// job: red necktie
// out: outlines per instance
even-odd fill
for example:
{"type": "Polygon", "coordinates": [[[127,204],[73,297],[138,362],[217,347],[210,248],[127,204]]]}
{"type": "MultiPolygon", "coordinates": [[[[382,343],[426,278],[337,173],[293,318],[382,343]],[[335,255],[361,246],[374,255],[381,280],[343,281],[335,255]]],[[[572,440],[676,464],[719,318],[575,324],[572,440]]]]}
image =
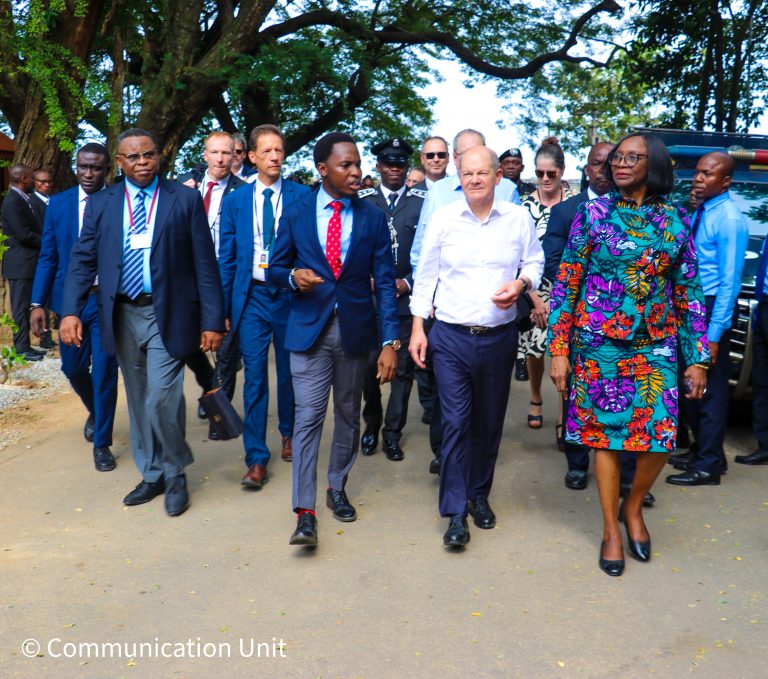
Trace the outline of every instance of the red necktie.
{"type": "Polygon", "coordinates": [[[207,190],[203,200],[206,214],[207,216],[210,208],[211,196],[213,188],[217,183],[209,180],[207,190]]]}
{"type": "Polygon", "coordinates": [[[330,204],[334,212],[330,219],[328,226],[326,245],[326,256],[332,271],[337,280],[342,269],[341,252],[341,218],[340,214],[344,204],[340,201],[332,201],[330,204]]]}

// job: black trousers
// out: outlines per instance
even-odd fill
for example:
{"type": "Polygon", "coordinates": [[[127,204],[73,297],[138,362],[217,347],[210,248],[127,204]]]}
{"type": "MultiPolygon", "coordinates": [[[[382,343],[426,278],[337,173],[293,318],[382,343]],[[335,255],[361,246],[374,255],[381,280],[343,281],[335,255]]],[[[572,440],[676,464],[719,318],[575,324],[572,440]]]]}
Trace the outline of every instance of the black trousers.
{"type": "Polygon", "coordinates": [[[408,405],[414,379],[415,364],[408,350],[412,327],[412,317],[400,317],[400,333],[401,347],[397,354],[397,372],[390,385],[390,395],[385,412],[383,411],[379,381],[376,377],[379,349],[371,352],[368,363],[363,391],[365,403],[362,414],[367,430],[378,431],[383,425],[382,436],[384,440],[400,441],[407,419],[408,405]]]}
{"type": "MultiPolygon", "coordinates": [[[[726,461],[724,449],[729,403],[730,341],[731,333],[729,329],[720,337],[717,363],[709,369],[707,376],[707,392],[701,400],[685,399],[681,383],[679,390],[680,409],[684,414],[685,422],[690,426],[698,446],[693,463],[694,469],[719,476],[721,467],[726,461]]],[[[707,296],[705,300],[707,321],[709,322],[715,300],[715,296],[707,296]]],[[[681,365],[681,373],[685,369],[681,365]]]]}
{"type": "Polygon", "coordinates": [[[33,279],[9,279],[9,286],[12,317],[18,329],[13,335],[13,341],[17,354],[26,353],[31,349],[30,340],[29,307],[31,300],[31,295],[33,284],[33,279]]]}
{"type": "Polygon", "coordinates": [[[759,450],[768,452],[768,298],[765,298],[758,308],[753,328],[753,360],[751,377],[753,392],[753,432],[758,442],[759,450]]]}

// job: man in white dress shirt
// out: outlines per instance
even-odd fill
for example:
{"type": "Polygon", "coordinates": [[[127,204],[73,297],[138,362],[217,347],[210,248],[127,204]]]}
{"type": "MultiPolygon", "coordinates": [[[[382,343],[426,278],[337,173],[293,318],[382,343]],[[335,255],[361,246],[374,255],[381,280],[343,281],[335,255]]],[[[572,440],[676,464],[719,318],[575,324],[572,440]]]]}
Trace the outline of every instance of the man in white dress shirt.
{"type": "Polygon", "coordinates": [[[428,345],[436,376],[442,412],[443,436],[439,499],[440,514],[450,519],[443,544],[462,548],[469,540],[466,513],[472,514],[476,526],[487,529],[495,527],[495,516],[488,503],[507,404],[517,341],[515,302],[520,294],[538,287],[545,260],[532,219],[526,209],[495,197],[496,187],[502,177],[497,155],[485,146],[475,146],[461,154],[458,165],[463,197],[433,212],[426,230],[410,305],[414,318],[409,350],[418,366],[425,366],[428,345]],[[428,340],[423,327],[434,305],[436,319],[428,340]]]}

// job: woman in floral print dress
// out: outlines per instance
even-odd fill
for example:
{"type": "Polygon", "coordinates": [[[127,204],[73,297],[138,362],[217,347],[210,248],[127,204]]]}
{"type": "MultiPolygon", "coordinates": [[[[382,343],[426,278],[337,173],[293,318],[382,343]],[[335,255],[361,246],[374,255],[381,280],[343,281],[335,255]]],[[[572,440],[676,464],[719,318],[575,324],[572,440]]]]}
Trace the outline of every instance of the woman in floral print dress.
{"type": "Polygon", "coordinates": [[[552,292],[548,344],[552,360],[550,373],[557,390],[565,395],[572,370],[565,440],[595,448],[595,467],[604,523],[599,565],[608,575],[620,575],[624,567],[622,542],[618,522],[619,513],[624,520],[630,552],[641,561],[650,560],[651,542],[642,514],[642,502],[675,446],[678,412],[678,361],[683,361],[689,398],[702,398],[710,355],[706,338],[705,307],[689,220],[684,212],[664,200],[673,187],[672,163],[663,142],[653,135],[633,134],[623,138],[608,157],[606,173],[618,190],[582,205],[575,219],[552,292]],[[619,451],[638,452],[637,467],[632,489],[619,512],[619,451]]]}

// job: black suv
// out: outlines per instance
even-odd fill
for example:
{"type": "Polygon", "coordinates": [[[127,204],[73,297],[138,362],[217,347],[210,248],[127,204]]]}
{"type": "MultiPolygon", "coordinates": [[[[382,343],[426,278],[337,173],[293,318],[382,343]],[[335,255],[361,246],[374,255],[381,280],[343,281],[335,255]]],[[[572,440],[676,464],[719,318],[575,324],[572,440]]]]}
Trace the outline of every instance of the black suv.
{"type": "Polygon", "coordinates": [[[636,128],[640,131],[658,135],[666,144],[675,164],[677,183],[673,197],[674,201],[687,206],[695,167],[701,155],[714,151],[723,151],[729,153],[737,163],[730,192],[749,224],[750,237],[742,281],[742,288],[737,301],[738,319],[733,328],[730,353],[732,397],[743,398],[748,392],[752,361],[752,325],[756,276],[764,239],[768,233],[768,136],[649,128],[636,128]]]}

